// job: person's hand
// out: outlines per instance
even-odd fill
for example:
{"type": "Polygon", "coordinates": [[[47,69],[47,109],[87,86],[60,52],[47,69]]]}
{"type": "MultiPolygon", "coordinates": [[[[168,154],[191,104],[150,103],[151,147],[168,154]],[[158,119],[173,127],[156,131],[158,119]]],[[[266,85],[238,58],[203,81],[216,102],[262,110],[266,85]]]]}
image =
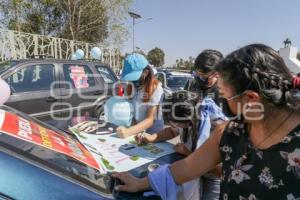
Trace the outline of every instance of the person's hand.
{"type": "Polygon", "coordinates": [[[179,143],[175,145],[174,148],[175,152],[180,153],[178,154],[186,155],[186,156],[192,153],[186,146],[184,143],[179,143]]]}
{"type": "Polygon", "coordinates": [[[147,189],[150,187],[148,181],[147,182],[146,178],[142,179],[137,178],[133,176],[127,172],[122,172],[120,173],[112,173],[112,177],[119,179],[119,180],[124,183],[121,185],[116,185],[114,189],[118,191],[131,192],[133,193],[134,192],[142,191],[147,189]]]}
{"type": "Polygon", "coordinates": [[[121,127],[123,126],[119,127],[116,129],[116,134],[117,132],[118,137],[122,138],[126,138],[126,137],[130,136],[128,129],[129,128],[121,127]]]}
{"type": "Polygon", "coordinates": [[[135,140],[138,144],[147,143],[153,143],[155,141],[155,137],[154,135],[150,135],[150,134],[145,133],[143,134],[139,134],[135,136],[135,140]]]}
{"type": "Polygon", "coordinates": [[[222,173],[222,169],[221,165],[217,165],[213,170],[210,171],[217,177],[221,177],[222,173]]]}

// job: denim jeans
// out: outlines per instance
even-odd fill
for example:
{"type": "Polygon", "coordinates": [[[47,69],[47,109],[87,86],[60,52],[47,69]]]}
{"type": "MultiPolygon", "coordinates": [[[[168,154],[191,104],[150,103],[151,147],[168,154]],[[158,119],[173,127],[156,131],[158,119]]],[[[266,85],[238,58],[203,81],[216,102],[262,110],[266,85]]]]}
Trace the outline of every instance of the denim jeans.
{"type": "Polygon", "coordinates": [[[211,173],[208,173],[200,177],[200,199],[203,200],[219,200],[220,190],[220,179],[215,176],[211,173]]]}

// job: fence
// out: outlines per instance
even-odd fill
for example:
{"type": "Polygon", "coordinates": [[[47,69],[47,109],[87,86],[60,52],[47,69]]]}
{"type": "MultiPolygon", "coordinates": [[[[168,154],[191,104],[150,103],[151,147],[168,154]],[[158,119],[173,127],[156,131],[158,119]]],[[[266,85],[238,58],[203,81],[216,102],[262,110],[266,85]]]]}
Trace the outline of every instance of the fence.
{"type": "Polygon", "coordinates": [[[22,59],[31,58],[37,55],[46,55],[58,59],[70,59],[73,53],[78,49],[82,49],[85,53],[85,59],[90,59],[90,52],[91,48],[95,47],[99,47],[102,52],[102,62],[110,65],[113,69],[113,70],[117,71],[121,65],[121,57],[120,50],[115,48],[105,47],[98,44],[88,43],[79,41],[69,40],[61,38],[52,37],[35,34],[31,34],[27,33],[8,30],[0,28],[0,61],[14,59],[22,59]]]}

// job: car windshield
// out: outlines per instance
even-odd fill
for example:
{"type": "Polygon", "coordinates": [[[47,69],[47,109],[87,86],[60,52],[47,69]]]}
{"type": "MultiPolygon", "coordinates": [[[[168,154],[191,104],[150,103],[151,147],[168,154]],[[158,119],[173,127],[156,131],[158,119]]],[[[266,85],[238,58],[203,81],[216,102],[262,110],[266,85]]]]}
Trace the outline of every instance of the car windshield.
{"type": "Polygon", "coordinates": [[[167,79],[167,86],[170,87],[184,87],[188,80],[188,76],[169,76],[167,79]]]}
{"type": "Polygon", "coordinates": [[[7,70],[8,69],[16,65],[17,64],[19,63],[16,61],[3,61],[5,62],[0,62],[0,74],[1,74],[7,70]]]}
{"type": "Polygon", "coordinates": [[[16,155],[22,159],[27,160],[31,163],[37,163],[40,167],[51,171],[55,174],[58,174],[63,177],[71,180],[90,189],[105,196],[111,195],[109,187],[109,182],[110,178],[104,174],[100,174],[100,172],[97,168],[97,163],[85,148],[79,142],[73,135],[67,133],[45,124],[15,110],[5,106],[0,106],[0,146],[12,152],[12,155],[16,155]]]}

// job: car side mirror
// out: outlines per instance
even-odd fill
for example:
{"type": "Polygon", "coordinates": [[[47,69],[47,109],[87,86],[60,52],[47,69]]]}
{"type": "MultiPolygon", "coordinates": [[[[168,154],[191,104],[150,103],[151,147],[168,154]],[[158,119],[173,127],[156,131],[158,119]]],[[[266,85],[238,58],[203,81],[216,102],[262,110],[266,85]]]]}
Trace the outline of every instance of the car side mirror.
{"type": "Polygon", "coordinates": [[[162,83],[162,87],[165,88],[167,87],[167,82],[166,73],[162,72],[157,72],[157,74],[156,75],[158,80],[162,83]]]}

